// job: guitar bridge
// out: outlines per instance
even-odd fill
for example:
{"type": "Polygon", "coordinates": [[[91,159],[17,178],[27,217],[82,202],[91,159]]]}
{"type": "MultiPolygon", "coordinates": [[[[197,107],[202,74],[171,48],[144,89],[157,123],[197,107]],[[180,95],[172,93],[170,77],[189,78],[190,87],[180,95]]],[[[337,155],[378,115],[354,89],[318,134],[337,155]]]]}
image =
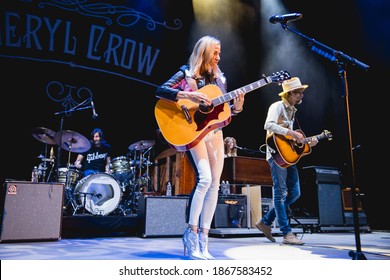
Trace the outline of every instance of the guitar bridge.
{"type": "Polygon", "coordinates": [[[188,109],[185,105],[182,105],[181,108],[185,116],[186,120],[188,124],[191,124],[192,122],[191,116],[188,109]]]}

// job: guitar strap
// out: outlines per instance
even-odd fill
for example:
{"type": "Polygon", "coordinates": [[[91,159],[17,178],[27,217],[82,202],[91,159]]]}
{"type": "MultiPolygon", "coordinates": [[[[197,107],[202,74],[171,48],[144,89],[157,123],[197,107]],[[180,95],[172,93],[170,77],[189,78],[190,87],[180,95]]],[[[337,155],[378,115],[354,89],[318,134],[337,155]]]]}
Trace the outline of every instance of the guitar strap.
{"type": "MultiPolygon", "coordinates": [[[[188,86],[194,91],[198,90],[198,86],[197,85],[196,80],[189,75],[189,71],[187,70],[185,70],[185,79],[188,86]]],[[[217,87],[218,86],[221,90],[224,95],[227,92],[226,89],[225,85],[220,77],[216,80],[217,87]]]]}
{"type": "Polygon", "coordinates": [[[295,121],[297,125],[297,126],[301,131],[302,129],[300,125],[297,117],[295,115],[295,121]]]}
{"type": "Polygon", "coordinates": [[[224,94],[226,94],[227,91],[225,85],[220,77],[216,79],[218,80],[216,81],[218,86],[221,90],[223,93],[224,94]]]}
{"type": "Polygon", "coordinates": [[[185,78],[186,82],[190,88],[194,91],[198,90],[198,87],[196,82],[194,78],[193,78],[189,75],[189,71],[187,70],[185,70],[185,78]]]}

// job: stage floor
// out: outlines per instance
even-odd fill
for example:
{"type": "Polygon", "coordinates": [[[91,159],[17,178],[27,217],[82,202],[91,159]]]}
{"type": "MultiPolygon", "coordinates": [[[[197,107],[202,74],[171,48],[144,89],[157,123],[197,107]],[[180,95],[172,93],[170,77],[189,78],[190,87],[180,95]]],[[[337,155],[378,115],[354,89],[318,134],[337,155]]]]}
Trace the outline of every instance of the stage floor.
{"type": "MultiPolygon", "coordinates": [[[[145,237],[140,236],[134,231],[125,230],[134,227],[129,226],[136,221],[130,219],[126,221],[121,220],[123,224],[119,225],[113,221],[109,222],[118,229],[124,229],[112,234],[99,230],[99,226],[93,227],[77,236],[76,232],[66,234],[57,240],[50,240],[44,241],[40,240],[11,242],[0,242],[0,260],[7,260],[183,260],[187,259],[183,254],[183,247],[181,236],[145,237]]],[[[369,260],[390,260],[390,232],[376,231],[355,233],[354,231],[340,232],[307,233],[296,230],[298,237],[305,241],[305,245],[301,246],[283,245],[281,235],[276,234],[276,243],[269,242],[259,231],[257,235],[251,228],[251,235],[240,234],[230,235],[223,237],[210,237],[209,245],[210,250],[217,260],[309,260],[332,259],[354,259],[348,252],[357,252],[356,239],[360,240],[361,247],[359,253],[369,260]]],[[[73,218],[72,225],[77,225],[73,218]]],[[[81,218],[77,223],[83,223],[81,218]]],[[[66,227],[71,228],[65,223],[66,227]]]]}

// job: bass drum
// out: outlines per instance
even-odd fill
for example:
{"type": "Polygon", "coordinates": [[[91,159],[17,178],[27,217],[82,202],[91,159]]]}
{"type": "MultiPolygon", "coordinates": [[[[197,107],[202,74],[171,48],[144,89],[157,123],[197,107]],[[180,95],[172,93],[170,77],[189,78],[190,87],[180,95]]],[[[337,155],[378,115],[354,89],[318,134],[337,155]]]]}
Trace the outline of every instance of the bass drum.
{"type": "Polygon", "coordinates": [[[113,176],[105,173],[98,173],[89,175],[81,179],[77,184],[74,190],[74,195],[76,199],[80,204],[79,206],[83,207],[89,212],[95,215],[105,216],[109,214],[115,210],[118,206],[122,196],[122,192],[120,186],[113,176]]]}

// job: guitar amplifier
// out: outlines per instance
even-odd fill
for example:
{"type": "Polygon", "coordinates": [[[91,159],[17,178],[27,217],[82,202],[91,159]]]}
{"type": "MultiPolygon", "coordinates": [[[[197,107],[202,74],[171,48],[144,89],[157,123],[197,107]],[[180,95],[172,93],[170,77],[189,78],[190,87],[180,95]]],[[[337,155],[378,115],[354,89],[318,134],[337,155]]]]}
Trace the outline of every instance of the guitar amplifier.
{"type": "Polygon", "coordinates": [[[303,170],[303,174],[315,177],[317,183],[330,183],[339,184],[341,183],[340,178],[340,171],[336,168],[332,167],[318,166],[308,166],[302,168],[303,170]]]}
{"type": "Polygon", "coordinates": [[[246,195],[219,195],[218,200],[217,206],[211,226],[211,228],[237,228],[246,227],[247,225],[246,213],[247,209],[246,200],[246,195]]]}
{"type": "Polygon", "coordinates": [[[308,213],[310,217],[314,217],[318,218],[320,226],[327,225],[335,226],[339,225],[343,225],[344,221],[342,205],[342,198],[339,172],[337,168],[331,167],[310,166],[303,168],[302,172],[300,172],[301,188],[301,197],[292,205],[299,208],[308,213]]]}
{"type": "Polygon", "coordinates": [[[140,196],[138,209],[139,233],[142,237],[148,237],[152,236],[156,237],[169,236],[181,236],[186,228],[187,227],[186,218],[186,210],[188,202],[188,196],[140,196]]]}
{"type": "Polygon", "coordinates": [[[7,181],[4,188],[1,199],[2,212],[1,214],[2,220],[0,241],[4,242],[8,241],[13,242],[19,241],[44,240],[57,240],[61,239],[62,220],[64,189],[63,183],[34,183],[27,181],[7,181]]]}

